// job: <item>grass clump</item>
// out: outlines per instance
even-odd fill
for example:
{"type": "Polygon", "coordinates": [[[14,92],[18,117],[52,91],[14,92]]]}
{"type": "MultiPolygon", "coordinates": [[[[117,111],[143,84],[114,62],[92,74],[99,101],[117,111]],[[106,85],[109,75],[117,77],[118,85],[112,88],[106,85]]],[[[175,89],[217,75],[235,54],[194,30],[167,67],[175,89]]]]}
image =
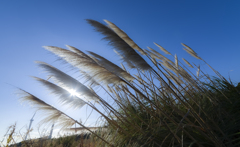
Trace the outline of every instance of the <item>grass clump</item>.
{"type": "MultiPolygon", "coordinates": [[[[75,124],[79,125],[84,129],[90,132],[95,146],[140,147],[156,147],[160,146],[165,147],[172,146],[181,147],[185,146],[214,147],[231,147],[239,146],[240,141],[239,134],[240,129],[239,116],[239,85],[236,86],[222,76],[197,54],[195,51],[185,44],[183,44],[184,50],[197,59],[206,64],[215,72],[217,78],[213,78],[201,71],[199,66],[195,66],[183,58],[186,65],[181,62],[176,55],[174,56],[160,45],[156,43],[154,44],[171,58],[168,58],[152,48],[148,47],[148,50],[142,49],[124,32],[114,24],[106,20],[108,26],[93,20],[87,20],[88,23],[94,27],[96,31],[100,32],[113,48],[123,61],[121,68],[98,54],[91,52],[85,53],[72,46],[67,45],[67,49],[51,46],[43,47],[48,51],[56,55],[73,69],[77,71],[84,80],[84,84],[62,71],[44,62],[36,62],[52,78],[45,80],[37,77],[33,77],[49,90],[51,94],[58,98],[60,102],[73,108],[80,108],[86,104],[103,117],[102,128],[96,131],[94,131],[80,122],[28,92],[21,90],[21,99],[34,105],[37,109],[45,111],[47,115],[43,122],[55,122],[59,125],[65,128],[70,127],[75,124]],[[111,100],[107,100],[96,93],[100,90],[105,91],[111,100]],[[191,72],[194,70],[198,71],[196,75],[191,72]],[[94,106],[94,102],[98,103],[99,107],[94,106]],[[70,93],[74,90],[76,95],[70,93]]],[[[71,137],[60,140],[62,145],[71,146],[73,141],[71,137]]]]}

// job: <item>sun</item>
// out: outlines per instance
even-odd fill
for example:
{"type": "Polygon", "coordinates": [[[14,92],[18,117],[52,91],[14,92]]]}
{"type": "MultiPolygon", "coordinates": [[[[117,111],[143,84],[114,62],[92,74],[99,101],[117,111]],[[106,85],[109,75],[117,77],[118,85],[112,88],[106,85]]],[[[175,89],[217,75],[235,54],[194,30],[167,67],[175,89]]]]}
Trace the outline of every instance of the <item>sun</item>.
{"type": "Polygon", "coordinates": [[[71,95],[72,96],[76,96],[77,94],[76,90],[75,89],[72,89],[68,90],[71,95]]]}

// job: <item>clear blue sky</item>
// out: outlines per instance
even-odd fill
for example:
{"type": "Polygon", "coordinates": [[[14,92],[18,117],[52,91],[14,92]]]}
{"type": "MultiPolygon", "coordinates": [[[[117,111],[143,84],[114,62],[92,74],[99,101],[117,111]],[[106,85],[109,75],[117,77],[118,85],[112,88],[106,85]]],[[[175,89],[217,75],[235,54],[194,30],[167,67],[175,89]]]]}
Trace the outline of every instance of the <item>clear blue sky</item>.
{"type": "MultiPolygon", "coordinates": [[[[63,47],[67,44],[74,46],[82,50],[89,50],[97,53],[115,62],[119,61],[105,41],[101,41],[102,36],[95,32],[91,26],[86,23],[85,19],[93,19],[103,22],[103,18],[111,21],[117,25],[129,35],[140,47],[145,48],[148,46],[157,49],[152,42],[160,44],[173,54],[177,54],[179,58],[183,57],[202,66],[200,67],[211,73],[205,64],[198,61],[183,51],[180,43],[185,43],[191,47],[204,59],[224,76],[228,77],[229,72],[233,82],[240,82],[240,70],[239,66],[240,62],[240,0],[225,1],[217,0],[130,0],[71,0],[0,0],[0,42],[1,46],[0,61],[1,72],[0,73],[0,87],[1,91],[0,102],[0,134],[1,138],[7,127],[14,122],[18,121],[18,129],[28,124],[35,110],[26,105],[24,106],[19,103],[18,98],[14,93],[17,90],[9,84],[22,88],[38,96],[44,100],[54,105],[57,100],[47,96],[46,92],[33,80],[28,76],[35,76],[46,78],[44,73],[35,65],[34,61],[39,60],[52,64],[58,67],[63,67],[54,60],[57,59],[41,47],[47,45],[63,47]]],[[[74,111],[67,111],[78,118],[85,115],[85,109],[74,111]]],[[[33,123],[34,128],[42,116],[36,115],[36,119],[33,123]]]]}

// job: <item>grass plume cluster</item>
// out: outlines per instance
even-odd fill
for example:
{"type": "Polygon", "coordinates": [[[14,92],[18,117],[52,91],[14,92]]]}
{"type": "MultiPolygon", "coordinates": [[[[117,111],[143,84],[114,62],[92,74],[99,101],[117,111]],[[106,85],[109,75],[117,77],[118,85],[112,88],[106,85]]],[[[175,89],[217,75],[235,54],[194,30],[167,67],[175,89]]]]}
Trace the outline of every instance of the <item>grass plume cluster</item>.
{"type": "Polygon", "coordinates": [[[185,146],[214,147],[232,147],[239,146],[240,142],[240,120],[239,116],[240,112],[239,107],[240,106],[239,95],[240,87],[235,85],[228,81],[208,64],[191,48],[185,44],[182,44],[186,52],[205,63],[216,73],[216,78],[213,78],[201,71],[199,66],[194,66],[186,60],[180,61],[177,55],[173,55],[159,44],[155,43],[156,47],[163,51],[163,54],[152,48],[144,49],[140,47],[123,31],[110,21],[105,20],[107,26],[94,20],[87,20],[88,23],[94,27],[96,31],[104,35],[104,38],[120,57],[122,62],[120,67],[103,57],[91,51],[87,54],[74,47],[67,45],[67,49],[51,46],[45,46],[44,48],[68,64],[82,76],[85,80],[84,84],[56,68],[44,62],[35,62],[52,78],[45,80],[37,77],[33,77],[49,90],[51,94],[59,99],[60,104],[71,106],[73,108],[80,108],[86,104],[103,117],[102,125],[105,127],[97,131],[93,131],[65,113],[44,102],[37,97],[23,90],[21,99],[30,102],[38,109],[46,111],[44,122],[55,122],[59,125],[65,128],[70,127],[75,123],[92,133],[92,137],[96,146],[137,147],[141,146],[146,147],[156,147],[160,146],[165,147],[172,146],[181,147],[185,146]],[[96,92],[96,88],[100,89],[108,94],[111,99],[107,101],[96,92]],[[69,91],[73,89],[76,91],[77,95],[71,95],[69,91]],[[102,109],[95,107],[95,101],[102,109]],[[196,70],[197,74],[192,73],[192,68],[196,70]]]}

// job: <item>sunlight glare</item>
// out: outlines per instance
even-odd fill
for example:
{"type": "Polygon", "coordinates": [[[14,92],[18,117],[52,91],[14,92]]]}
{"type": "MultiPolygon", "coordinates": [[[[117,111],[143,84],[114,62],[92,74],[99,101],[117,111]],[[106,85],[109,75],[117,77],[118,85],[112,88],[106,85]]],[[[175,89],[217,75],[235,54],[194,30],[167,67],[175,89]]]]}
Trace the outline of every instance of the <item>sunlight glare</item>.
{"type": "Polygon", "coordinates": [[[76,90],[72,89],[68,90],[71,95],[72,96],[76,96],[77,94],[76,90]]]}

